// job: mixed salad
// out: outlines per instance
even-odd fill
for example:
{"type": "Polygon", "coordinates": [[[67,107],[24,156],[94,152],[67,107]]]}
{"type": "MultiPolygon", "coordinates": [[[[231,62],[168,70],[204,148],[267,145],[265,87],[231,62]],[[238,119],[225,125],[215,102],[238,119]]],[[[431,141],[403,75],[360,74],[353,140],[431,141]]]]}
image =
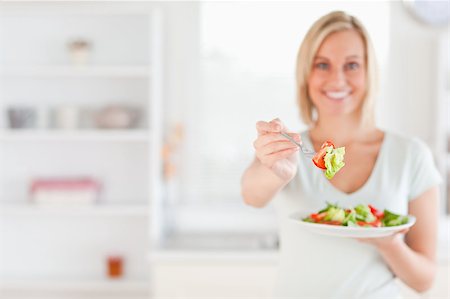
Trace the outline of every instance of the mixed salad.
{"type": "Polygon", "coordinates": [[[335,148],[335,145],[330,141],[326,141],[321,147],[321,148],[313,158],[312,160],[316,166],[320,168],[325,170],[325,176],[329,179],[333,178],[336,173],[345,165],[344,160],[345,151],[345,147],[335,148]]]}
{"type": "Polygon", "coordinates": [[[343,226],[362,227],[386,227],[402,225],[408,222],[408,216],[399,215],[387,210],[382,211],[369,204],[369,205],[360,204],[350,209],[344,209],[334,204],[327,203],[327,207],[316,213],[311,214],[302,220],[306,222],[343,226]]]}

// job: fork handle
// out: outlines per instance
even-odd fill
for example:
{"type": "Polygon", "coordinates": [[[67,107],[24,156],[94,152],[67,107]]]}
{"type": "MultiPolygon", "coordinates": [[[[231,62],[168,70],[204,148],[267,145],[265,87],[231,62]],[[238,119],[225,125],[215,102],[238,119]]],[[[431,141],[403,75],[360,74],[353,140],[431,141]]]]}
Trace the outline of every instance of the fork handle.
{"type": "Polygon", "coordinates": [[[280,132],[281,135],[285,137],[293,143],[300,147],[302,150],[302,145],[293,139],[291,136],[284,132],[280,132]]]}

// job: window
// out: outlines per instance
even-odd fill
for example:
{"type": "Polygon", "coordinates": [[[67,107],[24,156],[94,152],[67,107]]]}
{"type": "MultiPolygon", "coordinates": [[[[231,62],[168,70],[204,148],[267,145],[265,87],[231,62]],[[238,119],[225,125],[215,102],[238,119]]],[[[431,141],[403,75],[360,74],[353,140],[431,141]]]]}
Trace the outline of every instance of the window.
{"type": "Polygon", "coordinates": [[[389,37],[389,22],[380,20],[389,20],[389,3],[356,3],[304,2],[300,3],[280,2],[201,2],[199,6],[200,12],[200,51],[201,95],[196,103],[196,114],[186,117],[191,121],[185,125],[196,132],[190,134],[190,142],[199,146],[194,151],[185,151],[182,168],[186,169],[180,189],[183,201],[195,202],[215,201],[240,201],[240,177],[253,158],[254,153],[252,143],[256,136],[255,123],[259,120],[270,120],[276,117],[282,119],[291,130],[299,131],[306,128],[300,121],[295,101],[295,82],[294,73],[297,50],[307,30],[318,17],[333,10],[344,10],[359,17],[364,23],[372,37],[381,67],[386,59],[389,37]]]}

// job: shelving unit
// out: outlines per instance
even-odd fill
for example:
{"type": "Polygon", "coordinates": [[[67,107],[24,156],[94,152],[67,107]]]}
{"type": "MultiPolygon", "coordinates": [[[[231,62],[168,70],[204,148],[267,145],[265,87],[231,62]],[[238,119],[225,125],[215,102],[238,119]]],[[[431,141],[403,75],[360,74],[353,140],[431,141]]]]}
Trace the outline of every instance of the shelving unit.
{"type": "Polygon", "coordinates": [[[123,298],[136,294],[147,295],[149,291],[149,269],[146,256],[152,241],[159,230],[157,212],[162,192],[160,150],[162,146],[162,115],[163,11],[157,4],[111,4],[74,2],[66,5],[51,2],[22,5],[18,3],[0,3],[0,132],[0,262],[0,297],[6,292],[30,291],[32,295],[41,294],[46,298],[60,298],[67,293],[89,292],[101,295],[119,292],[123,298]],[[11,107],[30,107],[48,110],[66,106],[96,109],[118,104],[138,107],[142,119],[137,126],[129,129],[100,129],[95,127],[67,129],[55,128],[50,122],[43,128],[12,129],[6,111],[11,107]],[[47,206],[30,203],[27,190],[32,179],[42,177],[63,177],[88,176],[100,180],[103,191],[99,202],[88,206],[47,206]],[[66,42],[75,37],[86,37],[93,45],[90,62],[84,65],[73,65],[67,52],[66,42]],[[120,252],[126,260],[124,277],[116,280],[106,280],[104,257],[120,252]]]}
{"type": "Polygon", "coordinates": [[[0,70],[0,76],[17,77],[43,77],[41,78],[50,77],[89,77],[114,77],[121,78],[148,77],[151,73],[151,69],[146,66],[132,66],[134,65],[126,66],[121,65],[113,66],[115,65],[85,66],[57,65],[41,65],[37,66],[24,66],[6,67],[0,70]]]}
{"type": "Polygon", "coordinates": [[[135,216],[148,217],[150,208],[146,205],[106,204],[98,204],[90,206],[81,207],[53,206],[38,205],[30,204],[5,203],[0,205],[0,215],[12,217],[13,216],[41,216],[45,217],[54,215],[55,216],[124,216],[122,217],[135,216]]]}
{"type": "Polygon", "coordinates": [[[150,136],[146,130],[138,129],[134,130],[14,130],[8,130],[0,131],[0,141],[7,142],[27,142],[50,141],[97,141],[101,142],[104,141],[127,142],[150,142],[150,136]]]}

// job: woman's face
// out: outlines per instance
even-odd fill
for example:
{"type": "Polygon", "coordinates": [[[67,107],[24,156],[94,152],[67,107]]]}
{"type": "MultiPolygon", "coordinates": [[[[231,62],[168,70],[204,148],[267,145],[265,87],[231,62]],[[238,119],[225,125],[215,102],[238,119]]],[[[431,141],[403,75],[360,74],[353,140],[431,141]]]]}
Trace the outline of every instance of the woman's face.
{"type": "Polygon", "coordinates": [[[365,52],[364,42],[360,34],[353,30],[346,30],[330,34],[325,38],[318,50],[313,60],[312,69],[308,81],[308,91],[313,103],[318,111],[319,117],[331,117],[355,114],[360,113],[360,109],[366,90],[366,75],[365,52]]]}

